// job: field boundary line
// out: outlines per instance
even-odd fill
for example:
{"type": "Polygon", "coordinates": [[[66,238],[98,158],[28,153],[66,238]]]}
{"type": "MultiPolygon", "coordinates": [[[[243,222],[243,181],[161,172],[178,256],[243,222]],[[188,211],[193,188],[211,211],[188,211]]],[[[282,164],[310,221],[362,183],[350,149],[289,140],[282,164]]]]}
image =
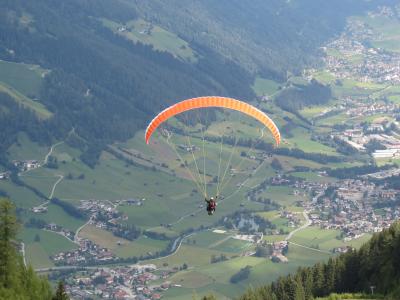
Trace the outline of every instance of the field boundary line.
{"type": "Polygon", "coordinates": [[[233,237],[231,234],[230,236],[228,236],[208,246],[207,248],[211,249],[219,245],[233,237]]]}
{"type": "Polygon", "coordinates": [[[322,253],[331,255],[332,253],[328,251],[318,249],[309,247],[304,245],[298,244],[293,242],[289,242],[289,245],[291,245],[291,244],[296,246],[304,248],[310,250],[316,251],[322,253]]]}

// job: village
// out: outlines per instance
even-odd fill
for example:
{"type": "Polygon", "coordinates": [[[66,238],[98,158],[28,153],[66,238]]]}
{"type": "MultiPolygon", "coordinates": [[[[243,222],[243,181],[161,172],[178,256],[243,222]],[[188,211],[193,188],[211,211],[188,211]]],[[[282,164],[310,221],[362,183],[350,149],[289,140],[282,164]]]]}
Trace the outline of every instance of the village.
{"type": "MultiPolygon", "coordinates": [[[[362,82],[372,82],[384,84],[400,84],[400,55],[395,52],[390,52],[380,48],[375,48],[369,45],[371,40],[381,38],[366,24],[359,20],[351,20],[348,25],[346,30],[336,39],[331,42],[322,49],[326,52],[325,62],[327,70],[337,78],[342,79],[350,79],[362,82]]],[[[371,17],[377,17],[388,14],[387,8],[382,8],[381,12],[371,17]]]]}
{"type": "Polygon", "coordinates": [[[161,292],[165,291],[171,288],[177,288],[181,287],[166,280],[169,276],[179,271],[179,268],[170,268],[166,267],[160,270],[153,264],[147,264],[145,265],[133,265],[120,267],[106,268],[100,268],[92,270],[88,270],[77,274],[67,280],[67,290],[72,298],[83,299],[94,297],[104,299],[127,300],[131,299],[142,300],[152,300],[161,299],[162,295],[161,292]]]}
{"type": "MultiPolygon", "coordinates": [[[[79,237],[79,232],[74,232],[54,223],[47,224],[33,219],[31,226],[56,233],[62,235],[79,246],[76,250],[61,252],[51,257],[56,266],[71,265],[89,265],[97,263],[103,263],[113,261],[118,262],[119,260],[108,248],[101,247],[88,239],[79,237]]],[[[133,226],[125,226],[121,225],[121,221],[127,220],[127,216],[122,215],[116,208],[119,204],[124,203],[131,205],[141,206],[146,199],[127,199],[123,200],[118,200],[113,203],[110,201],[86,200],[81,200],[81,205],[77,208],[89,217],[88,221],[85,225],[91,225],[109,231],[115,235],[121,237],[121,240],[125,239],[132,240],[137,238],[141,233],[140,229],[133,226]]],[[[38,214],[47,212],[47,206],[48,202],[32,208],[31,211],[38,214]]]]}
{"type": "Polygon", "coordinates": [[[380,232],[382,229],[387,228],[396,220],[400,218],[400,205],[397,204],[400,197],[400,191],[379,186],[365,179],[346,179],[331,184],[327,184],[311,188],[312,192],[316,195],[311,202],[304,203],[304,208],[310,211],[309,216],[313,225],[326,229],[333,229],[340,230],[341,234],[340,238],[346,242],[360,237],[366,233],[380,232]]]}

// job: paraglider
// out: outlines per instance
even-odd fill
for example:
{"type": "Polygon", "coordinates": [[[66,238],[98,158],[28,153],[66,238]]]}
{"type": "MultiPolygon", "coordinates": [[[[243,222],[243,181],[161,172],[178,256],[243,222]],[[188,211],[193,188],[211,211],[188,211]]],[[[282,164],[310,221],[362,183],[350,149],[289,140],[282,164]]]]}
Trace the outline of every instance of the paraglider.
{"type": "Polygon", "coordinates": [[[218,195],[217,195],[214,201],[214,197],[212,197],[209,199],[205,198],[205,202],[207,203],[207,209],[208,215],[213,215],[216,209],[217,204],[216,201],[217,197],[218,199],[218,195]]]}
{"type": "Polygon", "coordinates": [[[238,111],[248,115],[258,120],[270,130],[275,140],[277,147],[280,143],[281,139],[279,130],[275,124],[264,112],[249,104],[232,98],[220,97],[201,97],[184,100],[167,108],[157,115],[149,124],[145,133],[145,140],[148,145],[150,138],[155,130],[164,122],[174,116],[186,111],[200,108],[215,107],[226,108],[238,111]]]}
{"type": "MultiPolygon", "coordinates": [[[[214,96],[208,96],[206,97],[201,97],[184,100],[166,108],[157,115],[148,125],[145,132],[145,141],[148,145],[154,132],[162,125],[170,119],[185,112],[193,110],[198,110],[206,108],[220,108],[233,110],[250,117],[256,120],[269,130],[275,142],[276,147],[281,143],[281,136],[278,128],[272,120],[261,110],[245,102],[231,98],[214,96]]],[[[222,187],[221,181],[225,179],[228,168],[233,172],[236,170],[230,165],[237,142],[236,138],[234,145],[230,144],[228,149],[232,149],[223,176],[220,176],[221,158],[223,135],[221,138],[221,146],[219,155],[218,176],[213,177],[217,185],[217,193],[215,197],[207,197],[207,185],[209,184],[206,179],[207,174],[206,171],[206,156],[204,148],[205,138],[203,129],[201,128],[203,147],[204,169],[201,175],[193,150],[197,147],[191,146],[189,135],[187,136],[189,145],[182,145],[181,143],[179,148],[183,148],[191,152],[198,175],[197,177],[189,170],[187,162],[178,151],[174,149],[181,162],[181,167],[185,167],[188,171],[192,179],[197,186],[197,190],[202,191],[205,198],[207,214],[212,216],[216,210],[218,194],[229,184],[225,183],[222,187]],[[201,188],[201,181],[204,181],[203,188],[201,188]]],[[[163,129],[161,135],[167,136],[167,143],[171,146],[169,141],[172,135],[169,130],[163,129]]],[[[231,179],[235,175],[231,173],[231,179]]],[[[262,129],[261,138],[264,134],[262,129]]],[[[241,184],[235,185],[240,188],[241,184]]]]}

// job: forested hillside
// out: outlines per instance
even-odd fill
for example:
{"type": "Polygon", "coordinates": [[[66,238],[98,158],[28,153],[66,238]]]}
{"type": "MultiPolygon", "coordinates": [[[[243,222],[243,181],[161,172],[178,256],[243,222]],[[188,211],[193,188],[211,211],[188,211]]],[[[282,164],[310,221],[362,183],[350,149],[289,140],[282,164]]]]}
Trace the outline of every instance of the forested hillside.
{"type": "Polygon", "coordinates": [[[25,266],[21,255],[18,254],[15,241],[19,226],[16,218],[13,204],[8,199],[0,198],[0,287],[0,299],[19,299],[23,300],[27,299],[36,300],[68,300],[69,298],[65,292],[62,284],[60,284],[54,296],[50,285],[47,278],[37,276],[31,266],[25,266]]]}
{"type": "MultiPolygon", "coordinates": [[[[86,151],[95,155],[106,143],[131,137],[138,129],[142,128],[151,115],[176,99],[207,94],[221,94],[250,99],[255,97],[251,89],[252,77],[238,65],[223,58],[210,50],[202,55],[195,66],[176,59],[169,53],[154,51],[151,46],[130,42],[115,34],[109,29],[103,26],[99,17],[125,22],[138,17],[134,9],[113,1],[71,1],[61,4],[57,2],[42,0],[34,3],[23,1],[7,1],[0,13],[1,46],[0,59],[11,61],[37,64],[52,71],[44,78],[39,95],[33,95],[53,113],[53,117],[46,126],[52,137],[64,136],[73,126],[76,133],[87,141],[86,151]]],[[[4,100],[1,105],[7,105],[4,100]]]]}
{"type": "MultiPolygon", "coordinates": [[[[28,1],[2,1],[0,12],[0,60],[34,65],[43,69],[40,86],[24,98],[32,106],[38,105],[45,110],[46,120],[34,120],[30,117],[23,120],[38,130],[29,132],[31,139],[47,144],[53,139],[64,138],[74,127],[74,133],[82,138],[80,146],[84,153],[81,158],[90,166],[94,166],[101,151],[105,145],[118,140],[125,140],[141,129],[154,113],[176,100],[203,95],[215,94],[251,100],[256,96],[251,87],[257,74],[280,81],[285,80],[287,72],[298,72],[306,64],[312,64],[318,61],[316,54],[321,44],[342,29],[346,15],[357,13],[377,3],[366,1],[341,0],[340,5],[306,0],[288,1],[186,1],[184,6],[178,1],[90,0],[52,1],[48,0],[28,1]],[[315,18],[309,19],[311,11],[315,18]],[[334,6],[335,14],[330,14],[334,6]]],[[[5,129],[9,133],[0,153],[1,161],[6,161],[4,150],[16,139],[15,122],[10,122],[5,129]]],[[[15,107],[11,107],[5,95],[0,100],[3,114],[28,114],[21,108],[18,113],[15,107]]],[[[9,95],[16,99],[14,90],[7,89],[9,95]]]]}
{"type": "Polygon", "coordinates": [[[278,0],[266,1],[261,0],[249,1],[233,0],[211,1],[185,1],[184,6],[180,0],[167,1],[154,0],[152,1],[134,1],[138,11],[150,20],[160,24],[176,32],[185,39],[196,45],[206,46],[223,55],[234,60],[251,72],[258,72],[267,76],[284,77],[287,71],[298,72],[306,65],[318,62],[318,48],[325,41],[342,30],[347,16],[358,13],[377,4],[364,1],[347,0],[343,1],[313,1],[307,0],[285,1],[278,0]]]}
{"type": "Polygon", "coordinates": [[[301,268],[293,275],[281,278],[270,285],[249,291],[240,298],[242,300],[256,300],[283,299],[287,300],[312,299],[319,297],[327,296],[332,293],[370,293],[372,285],[377,295],[382,295],[387,299],[400,299],[400,223],[396,222],[388,229],[380,233],[374,235],[370,241],[358,250],[354,250],[347,253],[331,259],[326,263],[319,263],[312,267],[308,268],[301,268]]]}

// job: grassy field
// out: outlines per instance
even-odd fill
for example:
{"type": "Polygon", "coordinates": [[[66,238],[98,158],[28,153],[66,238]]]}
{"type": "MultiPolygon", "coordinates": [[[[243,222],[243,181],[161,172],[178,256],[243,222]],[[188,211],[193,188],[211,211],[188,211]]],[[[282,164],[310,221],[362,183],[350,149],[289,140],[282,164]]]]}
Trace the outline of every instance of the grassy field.
{"type": "Polygon", "coordinates": [[[347,121],[348,118],[344,112],[325,118],[321,119],[316,122],[318,125],[331,126],[335,125],[336,124],[342,124],[347,121]]]}
{"type": "Polygon", "coordinates": [[[248,178],[247,182],[246,183],[246,187],[250,187],[251,188],[256,186],[267,179],[272,177],[276,175],[276,173],[270,165],[271,161],[270,159],[266,159],[256,172],[252,174],[252,176],[248,178]]]}
{"type": "Polygon", "coordinates": [[[311,265],[319,261],[327,259],[330,256],[322,253],[311,253],[309,250],[297,247],[290,247],[288,256],[289,260],[289,264],[276,264],[264,258],[250,257],[239,257],[223,262],[190,268],[190,263],[188,271],[179,272],[171,278],[171,282],[182,285],[182,288],[173,288],[164,294],[165,299],[188,299],[194,294],[200,296],[215,291],[230,298],[234,298],[241,294],[250,284],[254,287],[262,285],[271,282],[279,277],[295,271],[301,265],[311,265]],[[237,284],[231,284],[229,280],[231,276],[246,266],[252,266],[249,278],[237,284]]]}
{"type": "Polygon", "coordinates": [[[45,157],[49,150],[48,147],[45,147],[31,141],[28,136],[24,133],[20,133],[18,136],[18,141],[11,146],[8,151],[9,155],[8,156],[10,160],[34,160],[43,161],[45,157]]]}
{"type": "Polygon", "coordinates": [[[80,237],[87,238],[93,241],[99,245],[106,248],[110,249],[116,256],[124,258],[136,256],[146,255],[150,253],[154,253],[165,249],[169,241],[164,241],[154,240],[143,236],[138,239],[134,241],[130,241],[122,238],[114,236],[111,232],[90,225],[83,227],[80,233],[80,237]]]}
{"type": "Polygon", "coordinates": [[[25,213],[23,215],[24,220],[29,220],[29,218],[34,218],[43,220],[47,223],[54,223],[72,231],[75,231],[82,225],[87,221],[73,217],[65,212],[62,208],[58,206],[53,204],[48,204],[48,211],[45,213],[35,213],[28,211],[25,213]]]}
{"type": "MultiPolygon", "coordinates": [[[[313,78],[318,81],[324,84],[331,84],[335,82],[336,78],[334,75],[329,72],[324,70],[321,70],[313,74],[313,78]]],[[[333,49],[329,49],[328,53],[331,55],[334,53],[331,52],[336,51],[333,49]]],[[[341,54],[337,52],[335,54],[341,56],[341,54]]]]}
{"type": "Polygon", "coordinates": [[[116,33],[135,43],[140,42],[147,45],[152,45],[157,50],[168,52],[181,59],[193,62],[197,62],[197,56],[188,43],[180,38],[176,35],[158,26],[140,19],[127,22],[126,24],[122,24],[106,19],[102,19],[103,25],[112,30],[116,33]]]}
{"type": "Polygon", "coordinates": [[[162,226],[157,226],[159,227],[154,227],[147,231],[145,232],[152,232],[160,234],[164,234],[169,238],[174,238],[178,236],[179,235],[178,232],[172,230],[162,226]]]}
{"type": "Polygon", "coordinates": [[[395,163],[400,164],[400,159],[384,158],[380,159],[376,159],[375,161],[378,166],[382,166],[387,164],[391,164],[395,163]]]}
{"type": "Polygon", "coordinates": [[[301,115],[310,120],[311,119],[323,113],[328,110],[331,106],[329,105],[325,105],[323,106],[314,106],[306,107],[299,111],[301,115]]]}
{"type": "Polygon", "coordinates": [[[385,88],[385,86],[380,84],[368,83],[361,82],[351,79],[341,79],[342,85],[336,85],[332,87],[332,91],[334,96],[339,99],[343,97],[349,96],[357,98],[360,97],[364,97],[368,96],[385,88]]]}
{"type": "Polygon", "coordinates": [[[286,186],[270,186],[264,191],[260,194],[261,197],[265,197],[270,199],[274,201],[283,206],[292,206],[296,201],[304,199],[301,197],[303,196],[295,195],[293,193],[293,188],[286,186]]]}
{"type": "Polygon", "coordinates": [[[26,263],[32,265],[33,268],[45,268],[52,267],[55,265],[54,264],[49,257],[48,253],[45,250],[41,244],[42,243],[32,243],[25,246],[26,256],[26,263]]]}
{"type": "Polygon", "coordinates": [[[136,240],[116,249],[115,249],[114,253],[119,257],[125,258],[135,256],[140,257],[138,256],[149,254],[149,253],[153,254],[156,252],[164,250],[167,247],[168,241],[163,241],[151,239],[143,236],[136,240]]]}
{"type": "Polygon", "coordinates": [[[269,95],[271,95],[275,93],[279,90],[280,84],[272,80],[265,79],[260,77],[256,77],[253,87],[253,89],[258,96],[269,95]]]}
{"type": "Polygon", "coordinates": [[[26,248],[27,262],[32,264],[34,268],[41,267],[49,267],[54,265],[48,257],[62,251],[68,251],[77,248],[77,245],[71,242],[67,239],[60,235],[55,233],[37,229],[24,228],[18,237],[24,241],[26,248]],[[39,243],[34,241],[37,234],[40,239],[39,243]]]}
{"type": "Polygon", "coordinates": [[[279,218],[280,214],[280,212],[276,210],[272,210],[272,211],[263,212],[259,212],[256,214],[268,220],[273,220],[279,218]]]}
{"type": "Polygon", "coordinates": [[[0,180],[0,189],[7,193],[12,202],[17,206],[23,208],[28,209],[38,205],[44,201],[41,199],[29,189],[25,187],[18,186],[7,180],[0,180]]]}
{"type": "Polygon", "coordinates": [[[332,182],[336,181],[336,179],[331,177],[323,176],[319,175],[318,173],[314,172],[310,171],[312,172],[293,172],[290,174],[296,177],[302,178],[308,181],[317,182],[332,182]]]}
{"type": "Polygon", "coordinates": [[[194,267],[205,266],[210,264],[210,260],[212,255],[219,255],[222,253],[229,257],[233,254],[231,253],[224,253],[220,251],[208,249],[203,248],[191,245],[185,245],[183,244],[176,253],[170,256],[164,258],[158,259],[153,259],[146,262],[157,264],[156,265],[161,267],[165,262],[171,267],[176,266],[180,266],[184,263],[188,264],[189,267],[194,267]]]}
{"type": "Polygon", "coordinates": [[[303,150],[304,152],[317,153],[323,153],[329,155],[338,155],[338,154],[335,149],[324,145],[315,141],[313,141],[312,142],[310,133],[301,128],[296,128],[296,129],[292,131],[293,135],[293,137],[287,139],[289,149],[290,148],[297,148],[303,150]]]}
{"type": "Polygon", "coordinates": [[[293,170],[295,166],[296,167],[303,166],[303,167],[307,167],[311,169],[318,169],[325,166],[321,164],[313,161],[303,159],[299,159],[292,157],[284,156],[274,155],[274,158],[277,158],[280,162],[284,170],[288,172],[293,170]]]}
{"type": "Polygon", "coordinates": [[[253,244],[246,241],[239,240],[232,238],[230,238],[211,248],[212,249],[217,250],[222,252],[233,253],[240,253],[244,251],[250,247],[253,244]]]}
{"type": "Polygon", "coordinates": [[[195,241],[196,248],[197,247],[209,248],[230,237],[231,236],[227,233],[223,233],[223,234],[219,233],[215,233],[211,231],[203,231],[205,232],[201,232],[194,235],[189,238],[185,239],[186,244],[192,244],[193,246],[193,241],[195,241]]]}
{"type": "MultiPolygon", "coordinates": [[[[38,175],[30,175],[28,172],[26,175],[22,177],[22,180],[28,184],[28,185],[33,186],[37,188],[41,191],[48,197],[50,197],[51,191],[55,183],[59,178],[57,177],[44,175],[39,177],[38,175]]],[[[41,172],[41,173],[46,174],[45,172],[41,172]]],[[[38,173],[37,171],[36,174],[38,173]]]]}
{"type": "Polygon", "coordinates": [[[294,235],[290,241],[299,244],[310,247],[317,247],[322,250],[331,251],[333,248],[346,246],[350,246],[358,248],[364,243],[369,240],[371,236],[370,234],[366,234],[362,237],[358,239],[347,242],[343,242],[343,240],[335,238],[340,235],[340,231],[336,230],[329,230],[321,229],[317,227],[309,227],[305,229],[298,232],[294,235]]]}
{"type": "Polygon", "coordinates": [[[4,83],[28,97],[32,96],[37,96],[39,92],[43,79],[48,70],[46,70],[37,65],[32,65],[28,64],[11,62],[0,60],[0,81],[4,83]]]}
{"type": "Polygon", "coordinates": [[[9,62],[0,60],[0,91],[8,94],[22,105],[34,111],[39,117],[44,119],[48,118],[52,115],[50,111],[48,111],[44,105],[39,102],[31,100],[37,98],[43,78],[48,71],[43,69],[36,65],[31,65],[20,63],[9,62]]]}

